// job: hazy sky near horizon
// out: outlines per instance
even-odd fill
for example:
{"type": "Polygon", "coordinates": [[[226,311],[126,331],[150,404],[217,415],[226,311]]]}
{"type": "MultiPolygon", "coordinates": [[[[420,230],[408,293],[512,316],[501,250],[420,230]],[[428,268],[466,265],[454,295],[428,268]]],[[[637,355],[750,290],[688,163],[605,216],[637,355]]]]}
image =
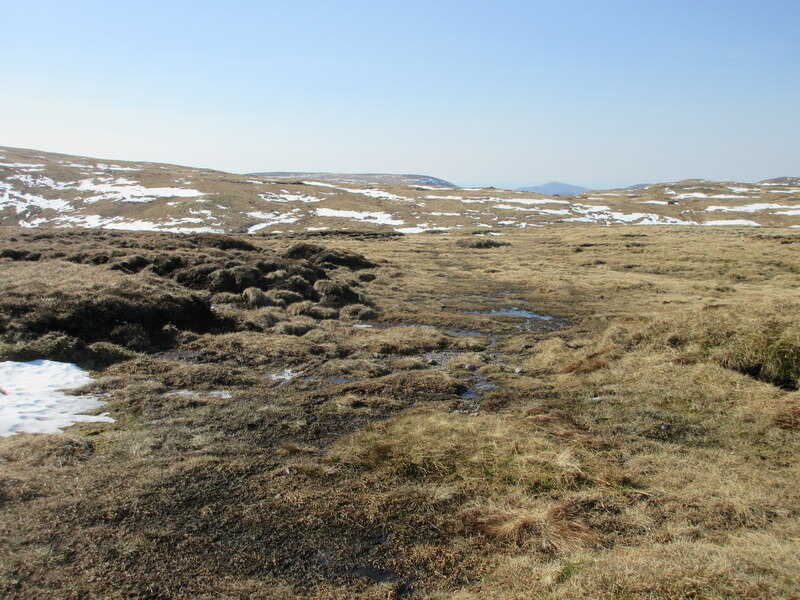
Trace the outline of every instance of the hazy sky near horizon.
{"type": "Polygon", "coordinates": [[[253,2],[163,1],[115,2],[0,0],[3,46],[0,62],[0,144],[106,158],[167,162],[239,172],[274,170],[425,173],[466,185],[522,186],[557,180],[598,188],[696,177],[745,181],[800,174],[800,4],[797,0],[549,1],[337,1],[253,2]]]}

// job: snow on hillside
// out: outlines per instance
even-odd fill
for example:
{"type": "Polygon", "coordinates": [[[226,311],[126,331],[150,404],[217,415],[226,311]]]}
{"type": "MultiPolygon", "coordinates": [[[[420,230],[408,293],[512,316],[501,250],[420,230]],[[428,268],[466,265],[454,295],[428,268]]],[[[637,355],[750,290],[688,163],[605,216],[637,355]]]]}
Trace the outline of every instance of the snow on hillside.
{"type": "Polygon", "coordinates": [[[633,225],[800,226],[800,188],[797,179],[784,178],[753,184],[697,180],[555,197],[540,194],[491,188],[461,188],[426,185],[414,178],[414,183],[396,184],[397,178],[424,176],[371,175],[367,185],[324,174],[297,173],[278,181],[194,168],[144,163],[120,163],[0,147],[0,224],[34,227],[81,227],[179,232],[247,232],[254,234],[373,227],[411,234],[434,230],[525,228],[575,223],[603,225],[633,225]],[[716,218],[725,213],[736,213],[737,219],[716,218]],[[302,174],[303,179],[288,180],[302,174]]]}

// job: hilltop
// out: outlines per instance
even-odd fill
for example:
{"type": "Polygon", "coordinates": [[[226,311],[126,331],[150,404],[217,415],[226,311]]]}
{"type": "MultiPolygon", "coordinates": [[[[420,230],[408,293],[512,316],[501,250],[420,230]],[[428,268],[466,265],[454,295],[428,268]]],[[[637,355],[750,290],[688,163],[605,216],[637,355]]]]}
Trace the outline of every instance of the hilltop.
{"type": "Polygon", "coordinates": [[[440,178],[424,175],[406,174],[365,173],[361,174],[318,172],[256,172],[249,175],[281,180],[307,180],[334,183],[376,185],[422,185],[438,187],[456,187],[451,183],[440,178]]]}
{"type": "Polygon", "coordinates": [[[646,185],[638,188],[586,192],[566,197],[491,188],[462,188],[437,185],[385,183],[360,184],[289,178],[284,180],[158,163],[115,161],[0,147],[0,224],[26,227],[51,226],[198,233],[236,233],[265,234],[352,230],[377,230],[408,234],[434,230],[465,231],[483,229],[498,231],[579,223],[606,225],[800,226],[800,184],[792,178],[746,183],[694,180],[646,185]]]}

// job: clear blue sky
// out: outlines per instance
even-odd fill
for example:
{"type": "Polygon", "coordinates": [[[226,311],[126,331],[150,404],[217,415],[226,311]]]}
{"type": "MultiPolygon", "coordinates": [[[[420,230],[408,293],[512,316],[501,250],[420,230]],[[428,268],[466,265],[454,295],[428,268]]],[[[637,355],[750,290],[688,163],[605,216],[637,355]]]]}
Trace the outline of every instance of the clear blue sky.
{"type": "Polygon", "coordinates": [[[554,180],[599,187],[697,177],[749,181],[784,175],[800,176],[800,0],[559,1],[253,2],[160,1],[114,2],[0,0],[3,47],[0,57],[0,144],[110,158],[172,162],[239,172],[262,170],[305,170],[426,173],[467,185],[520,186],[554,180]]]}

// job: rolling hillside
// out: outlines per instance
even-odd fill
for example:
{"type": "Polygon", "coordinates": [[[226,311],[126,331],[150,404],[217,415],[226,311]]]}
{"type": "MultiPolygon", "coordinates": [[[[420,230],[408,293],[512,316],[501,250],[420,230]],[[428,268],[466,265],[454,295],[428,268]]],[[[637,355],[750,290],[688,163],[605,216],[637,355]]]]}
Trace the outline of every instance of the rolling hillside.
{"type": "Polygon", "coordinates": [[[696,180],[647,185],[640,188],[589,192],[567,197],[552,197],[540,194],[490,188],[459,188],[436,185],[362,184],[296,179],[286,180],[164,164],[100,160],[38,151],[0,147],[0,224],[28,227],[47,226],[183,232],[214,232],[262,234],[330,230],[375,229],[410,234],[433,230],[459,230],[523,228],[575,223],[645,225],[768,226],[800,227],[800,179],[784,177],[753,184],[696,180]]]}

